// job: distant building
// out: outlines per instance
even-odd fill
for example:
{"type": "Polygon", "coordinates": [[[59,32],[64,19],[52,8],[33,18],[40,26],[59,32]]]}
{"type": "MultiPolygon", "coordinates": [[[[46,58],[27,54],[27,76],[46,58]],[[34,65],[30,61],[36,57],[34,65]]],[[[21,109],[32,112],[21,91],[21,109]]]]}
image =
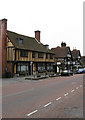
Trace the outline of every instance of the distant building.
{"type": "Polygon", "coordinates": [[[80,50],[75,49],[74,48],[72,52],[71,50],[73,64],[73,68],[74,72],[80,68],[82,67],[81,59],[81,55],[80,50]]]}
{"type": "Polygon", "coordinates": [[[61,47],[58,46],[58,47],[50,49],[55,53],[55,65],[56,63],[55,71],[60,73],[65,70],[72,70],[72,57],[70,47],[68,47],[67,48],[66,43],[62,42],[61,45],[61,47]]]}
{"type": "Polygon", "coordinates": [[[85,56],[81,56],[81,59],[82,67],[85,68],[85,56]]]}
{"type": "Polygon", "coordinates": [[[23,35],[10,31],[7,30],[7,21],[6,19],[2,19],[1,21],[0,19],[0,38],[2,42],[2,46],[1,47],[2,51],[0,51],[0,56],[3,56],[0,59],[1,62],[2,60],[2,63],[0,63],[2,65],[2,69],[0,70],[0,74],[2,74],[2,76],[5,76],[7,72],[12,74],[10,75],[13,76],[17,74],[20,75],[31,75],[31,71],[33,75],[35,72],[40,73],[45,73],[46,71],[49,72],[53,72],[54,56],[54,51],[53,53],[50,49],[49,51],[48,45],[44,46],[40,41],[40,31],[35,31],[35,38],[31,37],[30,37],[23,35]]]}

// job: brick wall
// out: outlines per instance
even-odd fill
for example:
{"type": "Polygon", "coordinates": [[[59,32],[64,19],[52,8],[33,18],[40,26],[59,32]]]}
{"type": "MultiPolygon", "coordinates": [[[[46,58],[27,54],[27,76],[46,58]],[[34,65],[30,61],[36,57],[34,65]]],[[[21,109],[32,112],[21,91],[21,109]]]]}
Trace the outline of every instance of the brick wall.
{"type": "Polygon", "coordinates": [[[2,21],[2,29],[1,27],[2,35],[2,76],[5,77],[5,73],[6,65],[6,35],[7,25],[7,21],[8,20],[4,19],[2,21]]]}
{"type": "Polygon", "coordinates": [[[10,62],[6,64],[7,69],[8,70],[6,71],[11,73],[11,78],[13,75],[13,64],[14,63],[10,62]]]}
{"type": "Polygon", "coordinates": [[[10,63],[7,63],[7,53],[6,44],[7,40],[6,42],[7,38],[6,40],[7,36],[6,38],[7,23],[7,19],[3,19],[1,20],[0,21],[0,44],[1,42],[0,46],[0,50],[1,48],[0,53],[0,68],[2,68],[0,71],[0,76],[5,77],[6,77],[6,69],[7,67],[7,72],[11,72],[12,70],[11,71],[12,65],[12,63],[8,64],[10,63]]]}
{"type": "Polygon", "coordinates": [[[2,77],[2,44],[1,31],[1,27],[2,21],[0,21],[0,77],[2,77]]]}

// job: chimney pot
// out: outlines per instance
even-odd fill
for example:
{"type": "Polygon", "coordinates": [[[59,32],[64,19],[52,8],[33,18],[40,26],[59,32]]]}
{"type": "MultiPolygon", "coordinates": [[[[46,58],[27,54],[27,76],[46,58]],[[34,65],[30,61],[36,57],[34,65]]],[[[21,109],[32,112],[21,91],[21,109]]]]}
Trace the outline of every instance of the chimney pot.
{"type": "Polygon", "coordinates": [[[64,42],[62,42],[61,45],[61,47],[66,47],[66,43],[64,42]]]}

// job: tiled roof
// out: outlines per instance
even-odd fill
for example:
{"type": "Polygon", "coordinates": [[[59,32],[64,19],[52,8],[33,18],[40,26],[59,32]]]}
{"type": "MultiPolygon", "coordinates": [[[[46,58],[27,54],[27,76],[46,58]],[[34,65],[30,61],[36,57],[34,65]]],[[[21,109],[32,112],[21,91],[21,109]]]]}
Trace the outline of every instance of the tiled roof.
{"type": "Polygon", "coordinates": [[[55,57],[58,58],[63,58],[67,57],[68,51],[71,49],[68,47],[58,47],[50,49],[55,53],[55,57]]]}
{"type": "Polygon", "coordinates": [[[80,50],[73,49],[75,50],[71,51],[72,57],[73,59],[77,59],[79,55],[80,57],[81,55],[80,54],[80,50]]]}
{"type": "Polygon", "coordinates": [[[29,50],[36,51],[49,53],[53,53],[54,54],[54,52],[52,52],[52,51],[47,49],[42,43],[38,42],[35,38],[26,36],[24,35],[18,34],[14,32],[8,31],[7,29],[7,35],[15,47],[16,48],[29,50]],[[21,45],[20,46],[16,39],[17,38],[23,39],[23,44],[21,45]]]}

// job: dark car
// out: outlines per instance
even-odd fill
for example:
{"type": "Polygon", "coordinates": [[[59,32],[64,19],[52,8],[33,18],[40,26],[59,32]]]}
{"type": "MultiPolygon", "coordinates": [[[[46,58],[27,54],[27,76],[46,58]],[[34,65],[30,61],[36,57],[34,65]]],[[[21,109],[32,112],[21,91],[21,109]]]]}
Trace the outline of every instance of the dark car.
{"type": "Polygon", "coordinates": [[[68,76],[73,75],[73,72],[69,70],[64,70],[61,74],[61,76],[68,76]]]}

